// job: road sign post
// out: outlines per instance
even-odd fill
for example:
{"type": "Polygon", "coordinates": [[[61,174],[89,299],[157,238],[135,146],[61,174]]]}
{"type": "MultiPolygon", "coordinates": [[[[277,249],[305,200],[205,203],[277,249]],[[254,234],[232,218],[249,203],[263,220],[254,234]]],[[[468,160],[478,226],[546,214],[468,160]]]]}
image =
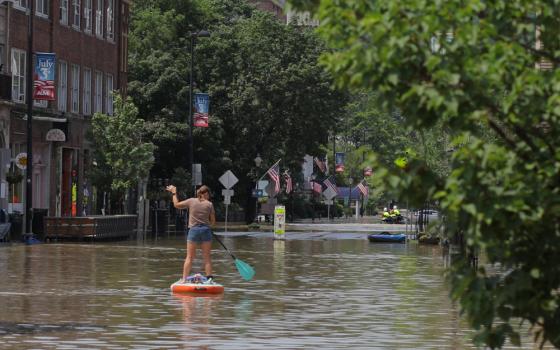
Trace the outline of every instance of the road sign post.
{"type": "Polygon", "coordinates": [[[326,200],[325,202],[327,205],[327,210],[328,208],[327,215],[328,213],[327,218],[330,219],[330,207],[333,203],[333,199],[337,196],[337,192],[332,189],[331,187],[327,187],[323,193],[322,193],[326,200]]]}
{"type": "Polygon", "coordinates": [[[239,181],[235,175],[228,169],[219,179],[220,183],[226,188],[222,190],[222,194],[224,197],[224,203],[226,207],[225,220],[225,232],[227,232],[228,214],[228,207],[231,202],[231,198],[234,194],[234,192],[231,188],[239,181]]]}

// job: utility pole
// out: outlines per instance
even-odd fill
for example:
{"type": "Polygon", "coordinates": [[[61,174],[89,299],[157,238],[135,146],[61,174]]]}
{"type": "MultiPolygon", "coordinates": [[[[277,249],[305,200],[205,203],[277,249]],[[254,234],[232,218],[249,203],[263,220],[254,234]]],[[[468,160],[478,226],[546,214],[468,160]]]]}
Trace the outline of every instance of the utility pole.
{"type": "Polygon", "coordinates": [[[193,120],[193,90],[194,80],[193,76],[194,64],[194,49],[196,42],[196,38],[201,37],[210,37],[210,32],[203,30],[196,32],[191,32],[190,35],[191,42],[190,49],[191,60],[190,64],[189,103],[189,158],[187,170],[191,172],[191,178],[193,190],[193,196],[196,196],[196,189],[195,172],[193,168],[194,160],[194,153],[193,130],[194,125],[193,120]]]}
{"type": "Polygon", "coordinates": [[[26,177],[26,182],[25,219],[25,235],[28,240],[33,236],[32,229],[32,209],[33,189],[32,185],[33,165],[32,137],[33,105],[33,27],[34,7],[35,1],[28,1],[29,11],[28,16],[28,36],[27,65],[26,87],[27,117],[27,154],[26,177]]]}

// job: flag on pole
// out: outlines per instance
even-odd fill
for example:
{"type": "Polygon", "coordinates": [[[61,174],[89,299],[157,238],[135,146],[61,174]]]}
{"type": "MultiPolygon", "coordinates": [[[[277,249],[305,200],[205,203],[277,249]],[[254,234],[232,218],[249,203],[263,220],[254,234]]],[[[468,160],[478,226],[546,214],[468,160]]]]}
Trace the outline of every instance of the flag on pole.
{"type": "Polygon", "coordinates": [[[322,192],[322,185],[320,183],[313,181],[311,181],[313,191],[319,194],[323,193],[322,192]]]}
{"type": "Polygon", "coordinates": [[[336,185],[336,181],[333,175],[331,175],[324,180],[323,183],[326,187],[330,188],[336,192],[337,194],[338,192],[338,190],[336,185]]]}
{"type": "Polygon", "coordinates": [[[275,182],[275,194],[278,194],[280,191],[280,181],[279,168],[279,164],[280,160],[279,159],[272,167],[268,169],[267,174],[271,179],[271,180],[275,182]]]}
{"type": "Polygon", "coordinates": [[[321,172],[326,173],[327,168],[326,167],[325,161],[322,160],[318,157],[314,157],[315,164],[317,165],[321,172]]]}
{"type": "Polygon", "coordinates": [[[293,189],[293,186],[292,179],[288,172],[284,172],[283,176],[286,183],[286,188],[285,190],[287,194],[291,193],[293,189]]]}
{"type": "Polygon", "coordinates": [[[365,179],[358,183],[357,186],[358,190],[364,195],[362,196],[368,196],[369,192],[369,189],[366,182],[365,183],[365,179]]]}

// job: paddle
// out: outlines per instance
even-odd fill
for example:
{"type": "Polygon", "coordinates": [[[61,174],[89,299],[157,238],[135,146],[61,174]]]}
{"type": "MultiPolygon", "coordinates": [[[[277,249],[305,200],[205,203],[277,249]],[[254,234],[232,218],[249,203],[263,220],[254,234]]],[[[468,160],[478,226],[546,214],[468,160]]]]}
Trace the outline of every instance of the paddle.
{"type": "Polygon", "coordinates": [[[242,278],[248,281],[252,279],[255,273],[254,269],[248,264],[239,259],[236,258],[223,243],[215,233],[211,233],[214,237],[220,244],[230,255],[234,260],[236,267],[242,278]]]}

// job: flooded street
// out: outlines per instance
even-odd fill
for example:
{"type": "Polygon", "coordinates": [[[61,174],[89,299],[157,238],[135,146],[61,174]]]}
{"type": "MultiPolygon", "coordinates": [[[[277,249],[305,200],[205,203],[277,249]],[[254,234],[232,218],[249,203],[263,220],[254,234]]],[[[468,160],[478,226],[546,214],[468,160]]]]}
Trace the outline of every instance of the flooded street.
{"type": "MultiPolygon", "coordinates": [[[[442,275],[444,270],[440,247],[418,245],[414,242],[405,244],[371,244],[361,234],[338,234],[336,238],[302,233],[289,234],[286,241],[275,241],[269,233],[255,233],[237,237],[224,237],[223,241],[238,258],[252,265],[256,271],[255,279],[248,282],[241,279],[230,256],[215,241],[213,247],[214,270],[218,280],[227,289],[223,295],[212,297],[175,296],[170,293],[169,286],[179,278],[184,256],[184,243],[180,237],[139,244],[133,241],[124,242],[63,244],[57,243],[29,246],[17,245],[0,247],[0,348],[19,349],[70,349],[93,348],[116,349],[350,349],[467,349],[472,347],[465,321],[460,321],[458,307],[451,302],[442,275]]],[[[200,260],[196,260],[195,271],[200,270],[200,260]]]]}

